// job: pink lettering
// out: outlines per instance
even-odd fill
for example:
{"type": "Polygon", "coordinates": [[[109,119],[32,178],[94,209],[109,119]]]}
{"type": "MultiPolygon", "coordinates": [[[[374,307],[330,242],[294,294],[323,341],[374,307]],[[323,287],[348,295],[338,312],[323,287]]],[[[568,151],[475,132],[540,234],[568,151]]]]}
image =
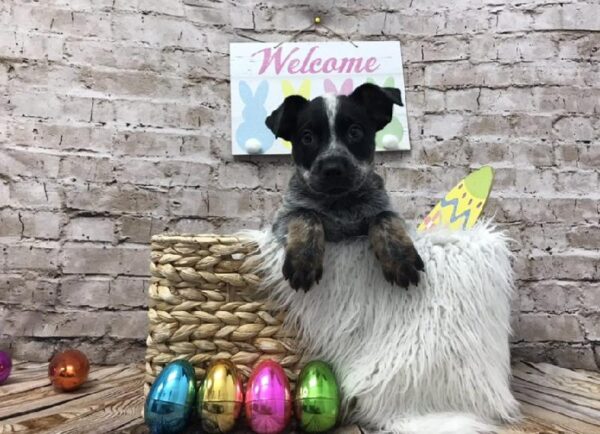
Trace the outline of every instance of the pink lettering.
{"type": "Polygon", "coordinates": [[[258,73],[260,75],[266,73],[268,69],[272,67],[274,73],[278,75],[284,70],[291,74],[307,74],[330,73],[335,72],[343,74],[361,73],[365,72],[372,73],[379,69],[380,65],[375,57],[364,58],[362,57],[320,57],[316,54],[319,45],[310,48],[307,52],[302,54],[297,52],[301,49],[295,46],[284,57],[283,46],[275,49],[269,47],[258,51],[252,54],[252,57],[262,53],[261,62],[258,73]]]}
{"type": "Polygon", "coordinates": [[[308,72],[307,69],[306,69],[313,54],[317,49],[317,46],[313,46],[309,51],[305,59],[304,60],[301,70],[302,73],[305,74],[308,72]]]}
{"type": "Polygon", "coordinates": [[[318,69],[322,62],[323,61],[319,58],[315,58],[310,64],[310,73],[311,73],[315,74],[319,72],[319,69],[318,69]]]}
{"type": "Polygon", "coordinates": [[[367,59],[365,67],[365,70],[370,73],[373,72],[379,68],[379,65],[375,57],[371,57],[367,59]]]}
{"type": "Polygon", "coordinates": [[[279,74],[282,69],[284,65],[288,60],[295,52],[299,50],[297,47],[291,50],[289,54],[283,60],[281,59],[282,47],[280,47],[276,50],[274,54],[271,54],[271,47],[260,50],[252,55],[253,56],[259,53],[263,52],[263,61],[258,73],[258,74],[263,74],[273,61],[275,63],[274,67],[275,67],[276,74],[279,74]]]}
{"type": "Polygon", "coordinates": [[[335,70],[336,66],[336,59],[332,57],[325,60],[323,64],[322,71],[325,73],[329,73],[335,70]]]}
{"type": "Polygon", "coordinates": [[[296,58],[291,60],[288,67],[288,72],[291,74],[295,74],[299,72],[299,70],[300,60],[296,58]]]}

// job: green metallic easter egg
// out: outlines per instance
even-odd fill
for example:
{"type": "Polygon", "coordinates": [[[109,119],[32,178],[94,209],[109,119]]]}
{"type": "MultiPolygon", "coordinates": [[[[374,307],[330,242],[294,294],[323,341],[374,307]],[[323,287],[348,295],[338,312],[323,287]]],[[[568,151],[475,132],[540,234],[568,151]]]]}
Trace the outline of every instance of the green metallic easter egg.
{"type": "Polygon", "coordinates": [[[324,432],[334,427],[338,419],[340,404],[340,397],[338,384],[331,368],[327,363],[320,361],[312,361],[304,367],[299,376],[296,387],[295,396],[295,413],[299,422],[300,428],[306,432],[311,432],[315,433],[324,432]]]}

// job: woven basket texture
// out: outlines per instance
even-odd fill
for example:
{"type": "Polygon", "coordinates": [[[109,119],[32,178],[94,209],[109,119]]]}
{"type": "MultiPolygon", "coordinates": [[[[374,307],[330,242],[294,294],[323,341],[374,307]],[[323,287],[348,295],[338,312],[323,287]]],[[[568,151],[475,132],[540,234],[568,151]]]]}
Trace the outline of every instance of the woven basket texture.
{"type": "Polygon", "coordinates": [[[244,237],[204,234],[200,235],[157,235],[152,238],[151,251],[151,277],[149,289],[149,329],[145,362],[145,394],[165,364],[178,359],[187,359],[195,368],[197,380],[201,381],[209,364],[215,359],[229,359],[236,364],[245,381],[255,365],[264,359],[273,359],[281,364],[293,385],[301,366],[301,358],[297,352],[295,332],[281,326],[285,313],[275,311],[271,305],[255,293],[260,279],[254,272],[258,261],[256,244],[244,237]]]}

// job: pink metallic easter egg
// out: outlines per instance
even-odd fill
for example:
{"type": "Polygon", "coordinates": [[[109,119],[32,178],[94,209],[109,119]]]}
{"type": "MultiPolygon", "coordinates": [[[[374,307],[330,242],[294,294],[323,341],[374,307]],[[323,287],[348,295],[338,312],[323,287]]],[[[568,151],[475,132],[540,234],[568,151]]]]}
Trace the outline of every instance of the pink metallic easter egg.
{"type": "Polygon", "coordinates": [[[10,355],[6,352],[0,350],[0,384],[3,384],[7,380],[10,375],[12,367],[12,361],[10,355]]]}
{"type": "Polygon", "coordinates": [[[245,404],[246,418],[251,429],[258,434],[277,434],[282,432],[290,421],[292,410],[292,402],[289,382],[285,373],[282,368],[276,361],[267,360],[260,363],[254,370],[246,385],[245,404]]]}

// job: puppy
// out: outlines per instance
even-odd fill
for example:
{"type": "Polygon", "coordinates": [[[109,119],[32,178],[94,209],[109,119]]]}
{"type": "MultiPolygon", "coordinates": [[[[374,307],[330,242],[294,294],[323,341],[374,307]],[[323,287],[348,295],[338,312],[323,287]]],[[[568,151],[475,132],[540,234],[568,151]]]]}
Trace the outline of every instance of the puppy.
{"type": "Polygon", "coordinates": [[[309,101],[298,95],[289,96],[266,120],[266,125],[275,135],[292,143],[292,155],[296,168],[273,226],[273,233],[285,246],[284,276],[292,288],[307,290],[321,279],[325,240],[335,242],[352,236],[368,235],[372,248],[382,267],[386,280],[406,288],[419,282],[419,272],[425,268],[423,262],[406,232],[401,218],[393,211],[381,177],[374,172],[375,134],[391,121],[394,104],[402,105],[401,92],[394,88],[382,88],[373,84],[363,84],[347,96],[326,95],[309,101]]]}

